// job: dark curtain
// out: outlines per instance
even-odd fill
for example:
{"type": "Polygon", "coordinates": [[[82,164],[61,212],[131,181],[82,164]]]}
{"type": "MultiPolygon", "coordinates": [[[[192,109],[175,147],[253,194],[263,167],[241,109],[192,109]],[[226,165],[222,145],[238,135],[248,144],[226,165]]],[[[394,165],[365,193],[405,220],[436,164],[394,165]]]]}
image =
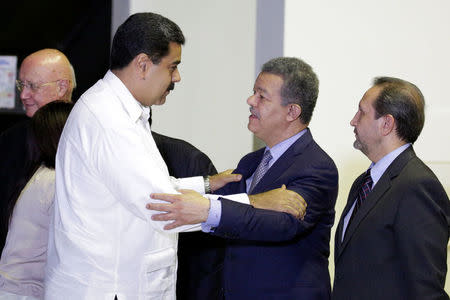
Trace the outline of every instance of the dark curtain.
{"type": "MultiPolygon", "coordinates": [[[[39,1],[31,0],[15,0],[2,4],[2,18],[0,18],[0,55],[14,55],[18,57],[18,68],[26,55],[44,48],[55,48],[65,53],[71,62],[75,70],[77,81],[77,88],[72,95],[75,102],[80,95],[104,75],[108,68],[111,37],[111,0],[43,0],[39,1]]],[[[0,131],[25,118],[20,100],[16,94],[16,106],[14,110],[0,109],[0,131]]]]}

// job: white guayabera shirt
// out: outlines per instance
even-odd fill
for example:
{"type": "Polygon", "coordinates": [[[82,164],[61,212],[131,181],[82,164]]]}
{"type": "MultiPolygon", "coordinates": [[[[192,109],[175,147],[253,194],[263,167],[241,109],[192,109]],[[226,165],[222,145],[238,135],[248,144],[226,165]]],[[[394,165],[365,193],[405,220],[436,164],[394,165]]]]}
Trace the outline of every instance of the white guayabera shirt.
{"type": "Polygon", "coordinates": [[[200,225],[186,225],[170,231],[163,230],[164,222],[151,221],[151,215],[158,212],[146,210],[145,205],[150,201],[149,194],[155,192],[176,193],[176,189],[189,188],[204,194],[203,177],[180,179],[171,178],[148,128],[143,125],[147,120],[143,115],[147,111],[133,97],[122,82],[109,70],[106,75],[81,96],[70,114],[59,143],[56,164],[55,216],[50,231],[46,280],[46,299],[60,300],[81,299],[113,299],[117,293],[119,300],[146,299],[175,299],[177,231],[200,230],[200,225]]]}

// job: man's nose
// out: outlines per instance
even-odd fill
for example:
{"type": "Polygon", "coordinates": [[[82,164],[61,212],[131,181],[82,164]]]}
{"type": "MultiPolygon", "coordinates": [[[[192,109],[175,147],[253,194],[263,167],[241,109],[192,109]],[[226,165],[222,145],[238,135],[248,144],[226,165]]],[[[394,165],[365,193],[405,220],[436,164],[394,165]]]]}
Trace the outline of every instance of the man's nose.
{"type": "Polygon", "coordinates": [[[180,74],[178,69],[176,69],[173,74],[172,77],[172,82],[180,82],[181,78],[180,74]]]}
{"type": "Polygon", "coordinates": [[[351,119],[350,124],[351,126],[355,127],[357,123],[357,117],[358,113],[356,113],[354,117],[351,119]]]}
{"type": "Polygon", "coordinates": [[[256,102],[256,97],[255,95],[251,95],[251,96],[247,98],[247,104],[249,104],[251,106],[256,106],[257,102],[256,104],[257,100],[256,102]]]}
{"type": "Polygon", "coordinates": [[[22,99],[26,99],[30,98],[32,92],[31,89],[25,86],[23,86],[23,88],[21,92],[20,93],[20,98],[22,99]]]}

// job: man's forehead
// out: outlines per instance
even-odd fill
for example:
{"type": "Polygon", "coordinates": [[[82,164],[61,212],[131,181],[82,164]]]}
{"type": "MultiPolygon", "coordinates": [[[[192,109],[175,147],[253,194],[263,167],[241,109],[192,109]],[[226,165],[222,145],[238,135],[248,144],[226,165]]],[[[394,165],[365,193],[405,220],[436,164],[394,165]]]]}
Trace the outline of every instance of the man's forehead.
{"type": "Polygon", "coordinates": [[[283,81],[282,77],[278,75],[269,73],[261,72],[258,76],[254,84],[254,89],[268,92],[269,89],[281,88],[283,81]]]}
{"type": "Polygon", "coordinates": [[[367,106],[371,106],[372,104],[379,95],[381,91],[380,87],[375,86],[366,91],[362,98],[360,102],[360,105],[367,106]]]}
{"type": "Polygon", "coordinates": [[[174,42],[170,42],[169,45],[169,52],[163,59],[165,58],[170,64],[177,64],[181,63],[181,45],[174,42]]]}
{"type": "Polygon", "coordinates": [[[23,80],[45,80],[53,76],[54,75],[58,75],[58,70],[55,65],[56,64],[49,64],[31,63],[27,63],[26,61],[26,63],[22,65],[19,71],[19,77],[23,80]]]}
{"type": "Polygon", "coordinates": [[[259,76],[255,81],[253,86],[253,90],[256,91],[265,91],[264,82],[262,82],[259,78],[259,76]]]}

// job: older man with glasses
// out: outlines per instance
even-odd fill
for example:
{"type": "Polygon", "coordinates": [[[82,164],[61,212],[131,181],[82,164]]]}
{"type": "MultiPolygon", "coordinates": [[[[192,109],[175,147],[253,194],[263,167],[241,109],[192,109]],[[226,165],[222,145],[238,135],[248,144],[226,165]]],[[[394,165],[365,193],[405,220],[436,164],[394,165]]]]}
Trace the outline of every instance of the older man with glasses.
{"type": "Polygon", "coordinates": [[[47,103],[58,99],[63,100],[70,101],[75,84],[75,77],[73,69],[67,57],[61,52],[55,49],[44,49],[31,54],[24,59],[20,68],[19,79],[15,82],[20,93],[20,98],[26,111],[27,117],[32,117],[37,110],[39,108],[47,103]]]}
{"type": "MultiPolygon", "coordinates": [[[[71,101],[72,92],[76,85],[74,70],[66,56],[61,52],[55,49],[44,49],[33,53],[26,57],[23,61],[20,68],[19,75],[16,85],[27,116],[31,118],[39,108],[50,102],[57,100],[62,100],[71,101]]],[[[8,220],[7,209],[11,197],[11,193],[20,180],[23,180],[25,167],[30,160],[33,151],[28,147],[27,138],[29,127],[29,120],[26,120],[3,132],[0,136],[0,153],[1,161],[0,188],[0,250],[3,249],[8,228],[9,218],[8,220]]]]}

